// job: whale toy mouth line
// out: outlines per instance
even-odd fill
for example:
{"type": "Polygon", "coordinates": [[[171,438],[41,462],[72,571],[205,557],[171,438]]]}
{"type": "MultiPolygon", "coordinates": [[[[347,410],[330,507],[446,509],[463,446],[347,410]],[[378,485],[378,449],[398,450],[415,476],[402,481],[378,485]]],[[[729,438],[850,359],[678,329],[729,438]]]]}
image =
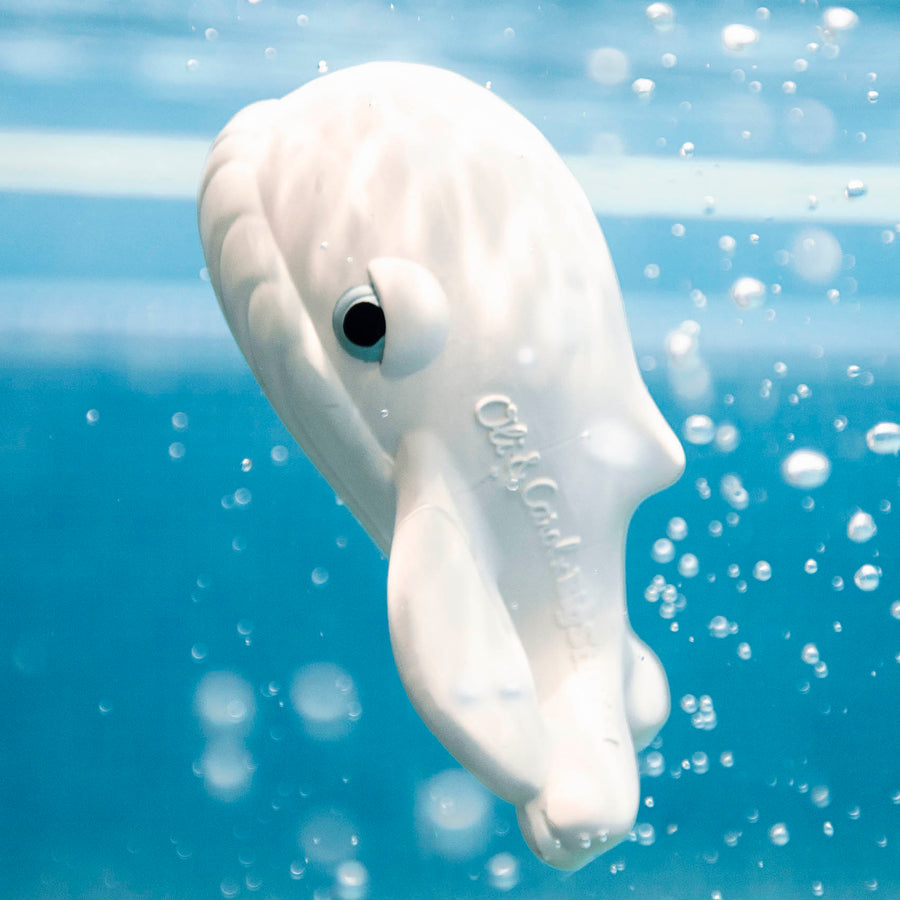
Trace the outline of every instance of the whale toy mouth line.
{"type": "Polygon", "coordinates": [[[292,435],[384,553],[388,553],[387,616],[395,661],[408,697],[427,725],[456,759],[499,796],[515,805],[524,838],[539,858],[561,869],[577,869],[626,837],[635,820],[640,793],[635,750],[650,742],[669,715],[668,685],[657,656],[631,631],[624,602],[624,540],[630,513],[643,498],[675,479],[683,466],[682,450],[645,389],[635,362],[612,262],[594,212],[570,172],[537,129],[491,92],[447,71],[403,63],[372,63],[320,77],[278,101],[256,103],[236,114],[211,148],[199,195],[199,225],[210,278],[230,328],[258,381],[292,435]]]}

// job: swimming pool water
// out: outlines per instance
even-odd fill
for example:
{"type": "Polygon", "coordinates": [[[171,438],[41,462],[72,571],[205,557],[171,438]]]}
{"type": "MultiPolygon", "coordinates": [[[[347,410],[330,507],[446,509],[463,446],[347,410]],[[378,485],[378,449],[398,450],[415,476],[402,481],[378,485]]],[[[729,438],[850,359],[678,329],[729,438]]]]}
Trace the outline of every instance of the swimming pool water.
{"type": "Polygon", "coordinates": [[[897,289],[900,224],[897,10],[892,4],[855,3],[856,25],[826,32],[826,6],[812,3],[675,3],[671,29],[640,4],[310,3],[264,0],[129,3],[1,0],[0,203],[5,239],[0,246],[0,442],[6,514],[0,519],[6,642],[2,699],[0,883],[7,897],[481,898],[774,898],[900,896],[900,625],[898,455],[873,452],[865,436],[878,422],[900,422],[897,289]],[[385,615],[386,562],[281,427],[231,341],[202,268],[192,195],[206,145],[236,109],[332,70],[377,57],[441,63],[493,88],[541,127],[583,182],[604,229],[619,274],[638,359],[651,392],[680,437],[693,415],[689,460],[682,480],[638,509],[628,538],[628,602],[635,630],[660,654],[669,675],[674,710],[658,741],[642,754],[642,805],[633,838],[571,876],[540,865],[521,841],[513,814],[462,773],[409,707],[391,659],[385,615]],[[824,453],[832,471],[820,488],[787,484],[781,465],[800,447],[824,453]],[[744,276],[766,287],[758,308],[741,309],[731,289],[744,276]],[[721,31],[734,23],[757,29],[756,41],[729,51],[721,31]],[[878,532],[859,544],[846,534],[851,516],[868,512],[878,532]]]}

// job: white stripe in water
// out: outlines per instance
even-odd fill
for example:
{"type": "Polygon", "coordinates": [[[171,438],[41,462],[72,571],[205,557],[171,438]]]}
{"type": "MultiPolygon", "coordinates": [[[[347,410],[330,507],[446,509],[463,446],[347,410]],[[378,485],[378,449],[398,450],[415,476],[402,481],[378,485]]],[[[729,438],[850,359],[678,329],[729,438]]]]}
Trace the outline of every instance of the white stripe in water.
{"type": "MultiPolygon", "coordinates": [[[[900,208],[900,167],[843,163],[814,164],[800,161],[752,160],[730,158],[685,160],[650,157],[571,155],[565,159],[601,217],[650,217],[685,220],[709,217],[732,220],[869,224],[894,224],[900,208]],[[868,187],[865,195],[848,199],[844,190],[850,180],[860,180],[868,187]],[[816,208],[810,208],[810,196],[817,198],[816,208]]],[[[209,143],[207,139],[132,133],[0,130],[0,191],[104,197],[178,199],[194,199],[209,143]]]]}

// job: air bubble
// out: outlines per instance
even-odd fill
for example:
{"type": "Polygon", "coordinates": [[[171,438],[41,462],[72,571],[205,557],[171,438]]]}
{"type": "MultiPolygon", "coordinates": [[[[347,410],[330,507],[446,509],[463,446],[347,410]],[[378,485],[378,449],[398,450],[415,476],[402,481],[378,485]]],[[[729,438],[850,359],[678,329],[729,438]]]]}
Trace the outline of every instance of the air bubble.
{"type": "Polygon", "coordinates": [[[363,900],[368,893],[369,881],[369,874],[367,869],[361,861],[351,859],[342,861],[338,866],[335,874],[336,890],[339,900],[363,900]]]}
{"type": "Polygon", "coordinates": [[[518,884],[520,876],[520,867],[518,859],[508,852],[501,852],[491,857],[487,863],[488,880],[491,887],[497,890],[504,892],[511,890],[518,884]]]}
{"type": "Polygon", "coordinates": [[[685,440],[689,443],[696,445],[705,445],[711,443],[715,436],[715,425],[712,419],[706,415],[699,414],[690,416],[686,419],[683,428],[683,433],[685,440]]]}
{"type": "Polygon", "coordinates": [[[326,74],[329,70],[327,60],[319,60],[317,64],[317,70],[319,74],[326,74]]]}
{"type": "Polygon", "coordinates": [[[817,228],[804,230],[797,235],[792,244],[791,251],[792,266],[797,275],[809,283],[823,285],[829,282],[840,270],[843,258],[842,248],[836,237],[830,232],[824,229],[817,228]]]}
{"type": "Polygon", "coordinates": [[[863,181],[859,179],[852,179],[847,182],[844,193],[847,198],[850,199],[861,197],[867,193],[867,187],[863,181]]]}
{"type": "Polygon", "coordinates": [[[877,527],[871,515],[859,509],[850,519],[847,526],[847,535],[850,540],[856,543],[864,543],[871,539],[877,532],[877,527]]]}
{"type": "Polygon", "coordinates": [[[668,537],[675,541],[681,541],[688,535],[688,527],[686,521],[680,517],[673,517],[668,522],[666,530],[668,537]]]}
{"type": "Polygon", "coordinates": [[[808,643],[801,649],[801,659],[806,663],[810,665],[816,664],[820,658],[817,646],[813,643],[808,643]]]}
{"type": "Polygon", "coordinates": [[[876,567],[870,564],[865,564],[858,569],[854,575],[854,582],[861,591],[867,592],[871,592],[877,589],[880,583],[881,571],[876,567]]]}
{"type": "Polygon", "coordinates": [[[721,35],[722,42],[725,48],[733,52],[739,52],[749,46],[751,46],[759,40],[759,31],[751,26],[736,23],[727,26],[722,30],[721,35]]]}
{"type": "Polygon", "coordinates": [[[826,483],[831,473],[831,463],[827,456],[818,451],[810,449],[797,449],[782,462],[781,473],[786,483],[793,487],[806,490],[819,487],[826,483]]]}
{"type": "Polygon", "coordinates": [[[186,449],[184,444],[180,442],[174,442],[169,445],[168,452],[169,457],[173,460],[177,460],[183,458],[186,452],[186,449]]]}
{"type": "Polygon", "coordinates": [[[737,648],[737,655],[743,660],[749,660],[752,655],[752,650],[750,644],[746,642],[741,642],[737,648]]]}
{"type": "Polygon", "coordinates": [[[828,7],[823,14],[823,24],[825,29],[832,34],[835,34],[852,29],[857,25],[859,20],[857,14],[848,8],[844,7],[828,7]]]}
{"type": "Polygon", "coordinates": [[[686,553],[681,556],[678,562],[678,570],[681,575],[686,578],[693,578],[698,574],[699,568],[699,563],[698,559],[694,554],[686,553]]]}
{"type": "Polygon", "coordinates": [[[815,574],[818,570],[818,565],[815,559],[809,557],[804,565],[804,569],[807,574],[815,574]]]}
{"type": "Polygon", "coordinates": [[[663,755],[657,751],[650,751],[643,759],[643,772],[651,777],[659,777],[665,771],[665,761],[663,755]]]}
{"type": "Polygon", "coordinates": [[[759,308],[765,300],[766,292],[765,285],[756,278],[745,276],[735,280],[730,289],[730,295],[735,305],[741,309],[759,308]]]}
{"type": "Polygon", "coordinates": [[[673,28],[675,20],[675,12],[673,8],[669,3],[661,2],[654,2],[646,7],[645,14],[656,31],[665,32],[673,28]]]}
{"type": "Polygon", "coordinates": [[[308,734],[316,740],[335,741],[345,737],[362,714],[353,677],[339,666],[329,662],[310,663],[295,674],[290,690],[291,704],[301,719],[308,734]]]}
{"type": "Polygon", "coordinates": [[[693,158],[695,150],[695,145],[691,142],[684,142],[679,149],[679,156],[684,159],[689,159],[693,158]]]}
{"type": "Polygon", "coordinates": [[[632,84],[632,91],[641,99],[649,100],[652,95],[656,86],[654,80],[647,78],[637,78],[632,84]]]}
{"type": "Polygon", "coordinates": [[[785,823],[781,822],[771,826],[768,831],[768,836],[771,843],[776,846],[784,846],[789,842],[790,836],[785,823]]]}
{"type": "Polygon", "coordinates": [[[866,435],[866,444],[871,451],[879,455],[898,455],[900,451],[900,424],[892,422],[882,422],[869,429],[866,435]]]}
{"type": "Polygon", "coordinates": [[[738,511],[746,509],[749,504],[749,494],[742,482],[739,476],[733,473],[730,473],[723,476],[720,482],[720,493],[722,497],[733,509],[738,511]]]}
{"type": "Polygon", "coordinates": [[[612,47],[601,47],[591,52],[588,58],[587,69],[589,78],[602,86],[613,86],[621,83],[628,77],[630,66],[627,55],[620,49],[612,47]]]}
{"type": "Polygon", "coordinates": [[[656,563],[664,564],[669,562],[674,558],[675,552],[675,547],[670,539],[662,538],[654,542],[651,552],[651,556],[656,563]]]}
{"type": "Polygon", "coordinates": [[[315,567],[311,573],[311,580],[315,586],[320,586],[325,585],[329,579],[329,573],[327,569],[323,567],[315,567]]]}

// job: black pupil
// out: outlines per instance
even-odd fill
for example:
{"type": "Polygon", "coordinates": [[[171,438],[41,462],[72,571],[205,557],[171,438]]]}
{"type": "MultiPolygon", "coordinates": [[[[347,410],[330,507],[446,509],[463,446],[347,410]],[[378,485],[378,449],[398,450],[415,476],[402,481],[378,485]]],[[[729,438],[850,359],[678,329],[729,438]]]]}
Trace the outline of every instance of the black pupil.
{"type": "Polygon", "coordinates": [[[367,302],[360,302],[353,305],[346,313],[343,322],[344,333],[348,340],[357,346],[370,347],[374,345],[385,335],[386,325],[383,311],[378,305],[367,302]]]}

